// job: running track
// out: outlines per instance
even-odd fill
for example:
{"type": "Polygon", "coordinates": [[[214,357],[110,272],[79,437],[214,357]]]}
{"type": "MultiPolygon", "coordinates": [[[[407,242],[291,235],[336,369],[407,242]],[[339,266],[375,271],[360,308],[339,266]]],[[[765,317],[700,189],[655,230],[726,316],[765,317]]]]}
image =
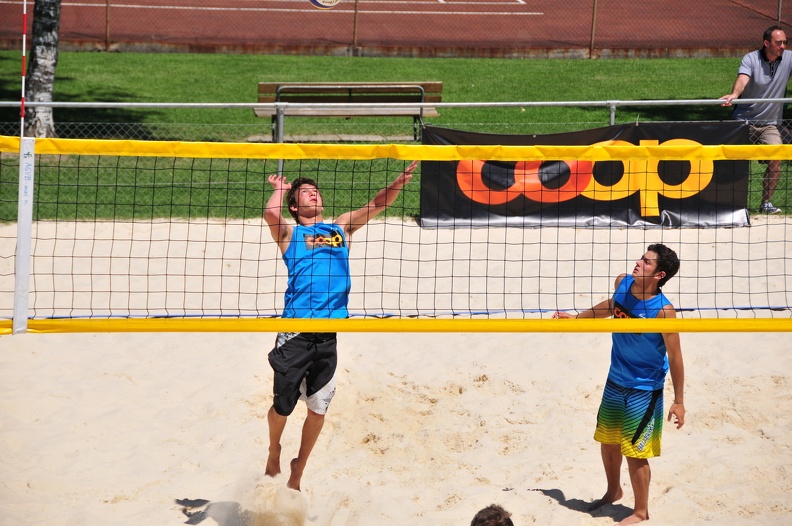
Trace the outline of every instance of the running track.
{"type": "MultiPolygon", "coordinates": [[[[553,57],[588,56],[594,28],[594,56],[734,56],[760,44],[762,30],[777,21],[779,0],[667,0],[647,2],[620,0],[597,0],[596,20],[593,16],[594,0],[573,1],[545,0],[344,0],[332,10],[317,10],[306,0],[110,0],[109,11],[105,0],[65,1],[61,5],[60,49],[112,49],[125,51],[258,52],[424,56],[544,56],[553,57]]],[[[0,48],[20,49],[22,5],[20,0],[0,0],[0,48]]],[[[792,21],[792,0],[783,4],[782,21],[792,21]]],[[[28,2],[29,23],[32,18],[33,1],[28,2]]]]}

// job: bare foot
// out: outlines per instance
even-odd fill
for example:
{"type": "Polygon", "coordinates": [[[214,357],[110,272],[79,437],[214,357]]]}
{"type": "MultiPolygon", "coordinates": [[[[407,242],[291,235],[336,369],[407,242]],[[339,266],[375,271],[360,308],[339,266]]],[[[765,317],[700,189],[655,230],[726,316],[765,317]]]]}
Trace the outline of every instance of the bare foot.
{"type": "Polygon", "coordinates": [[[590,503],[587,509],[589,511],[593,511],[598,509],[605,505],[614,503],[620,500],[623,496],[623,490],[619,488],[614,496],[607,493],[600,499],[590,503]]]}
{"type": "Polygon", "coordinates": [[[268,476],[273,477],[281,473],[280,462],[281,445],[271,446],[269,451],[269,455],[267,461],[265,474],[268,476]]]}
{"type": "Polygon", "coordinates": [[[643,520],[648,520],[649,517],[643,517],[633,514],[619,522],[618,525],[630,525],[639,523],[645,521],[643,520]]]}
{"type": "Polygon", "coordinates": [[[290,466],[291,470],[291,475],[287,483],[287,487],[295,490],[300,491],[300,484],[302,475],[304,470],[304,466],[300,466],[297,458],[291,460],[290,466]]]}

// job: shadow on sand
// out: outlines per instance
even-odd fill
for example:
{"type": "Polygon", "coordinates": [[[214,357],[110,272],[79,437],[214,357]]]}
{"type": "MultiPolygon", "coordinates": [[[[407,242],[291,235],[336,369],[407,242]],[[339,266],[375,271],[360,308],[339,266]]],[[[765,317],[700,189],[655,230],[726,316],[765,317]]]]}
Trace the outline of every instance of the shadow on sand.
{"type": "Polygon", "coordinates": [[[232,501],[211,501],[204,499],[176,499],[175,503],[182,507],[181,511],[187,518],[185,524],[194,525],[200,524],[207,519],[213,519],[218,526],[300,526],[305,525],[307,505],[303,497],[298,492],[292,491],[288,492],[280,491],[267,498],[265,503],[261,500],[254,506],[261,509],[252,510],[244,509],[240,503],[232,501]]]}
{"type": "Polygon", "coordinates": [[[531,490],[541,493],[550,498],[557,501],[560,505],[572,510],[591,515],[593,517],[611,517],[616,523],[632,514],[633,510],[621,504],[616,503],[612,504],[607,504],[593,510],[590,509],[592,502],[584,501],[580,499],[567,499],[561,489],[545,489],[537,488],[531,490]]]}

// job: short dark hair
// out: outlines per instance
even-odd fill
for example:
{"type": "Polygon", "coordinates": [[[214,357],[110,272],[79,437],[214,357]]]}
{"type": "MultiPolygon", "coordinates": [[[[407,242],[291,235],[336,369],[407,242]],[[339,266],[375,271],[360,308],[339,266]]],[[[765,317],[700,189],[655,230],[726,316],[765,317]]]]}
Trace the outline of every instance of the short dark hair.
{"type": "Polygon", "coordinates": [[[510,518],[512,515],[499,505],[492,504],[492,505],[486,507],[477,512],[472,521],[470,526],[514,526],[510,518]]]}
{"type": "Polygon", "coordinates": [[[782,27],[777,25],[773,25],[765,30],[763,34],[763,42],[766,41],[771,41],[773,31],[780,30],[785,31],[782,27]]]}
{"type": "Polygon", "coordinates": [[[288,191],[286,196],[287,208],[294,219],[299,223],[298,215],[296,211],[291,208],[297,206],[296,194],[301,185],[310,185],[314,187],[318,190],[318,185],[313,179],[305,177],[297,177],[292,183],[291,187],[288,191]]]}
{"type": "Polygon", "coordinates": [[[647,250],[657,254],[657,271],[664,271],[665,275],[658,283],[658,288],[662,287],[667,281],[676,275],[680,267],[680,262],[677,255],[673,250],[662,244],[652,244],[648,246],[647,250]]]}

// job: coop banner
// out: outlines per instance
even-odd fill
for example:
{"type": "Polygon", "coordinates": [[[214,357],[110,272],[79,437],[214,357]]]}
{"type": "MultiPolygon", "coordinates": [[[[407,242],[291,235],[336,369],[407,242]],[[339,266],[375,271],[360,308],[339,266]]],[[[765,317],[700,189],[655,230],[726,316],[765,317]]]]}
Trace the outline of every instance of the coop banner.
{"type": "MultiPolygon", "coordinates": [[[[750,223],[747,211],[749,161],[651,160],[639,159],[619,161],[548,160],[496,161],[482,159],[457,161],[423,161],[421,169],[421,225],[428,228],[502,226],[618,226],[725,227],[746,226],[750,223]]],[[[694,145],[750,144],[747,126],[737,121],[722,122],[672,123],[648,123],[621,125],[561,134],[531,135],[498,135],[467,132],[428,126],[423,128],[423,143],[431,145],[506,145],[510,146],[561,145],[675,145],[683,147],[694,145]]]]}

